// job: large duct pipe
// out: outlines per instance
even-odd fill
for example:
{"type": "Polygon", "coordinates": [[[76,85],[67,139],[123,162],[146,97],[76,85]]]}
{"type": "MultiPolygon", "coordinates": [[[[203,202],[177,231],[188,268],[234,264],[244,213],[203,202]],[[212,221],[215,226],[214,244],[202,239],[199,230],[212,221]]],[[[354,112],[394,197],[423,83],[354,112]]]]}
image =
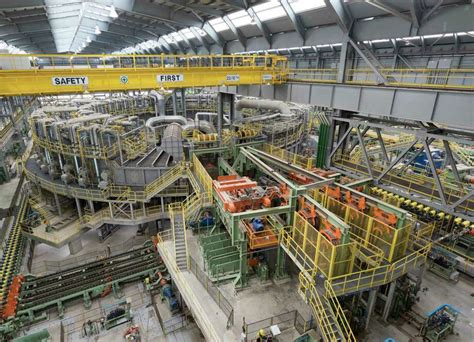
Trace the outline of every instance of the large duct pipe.
{"type": "Polygon", "coordinates": [[[282,114],[282,116],[293,116],[288,105],[282,101],[264,100],[246,99],[242,99],[236,103],[236,110],[241,110],[244,108],[249,108],[260,109],[271,110],[276,111],[282,114]]]}
{"type": "Polygon", "coordinates": [[[195,129],[197,129],[207,134],[217,133],[215,128],[210,122],[202,120],[198,120],[200,121],[191,121],[184,125],[182,127],[184,131],[195,129]]]}
{"type": "Polygon", "coordinates": [[[167,123],[169,124],[172,123],[177,123],[181,125],[185,125],[188,123],[186,118],[185,118],[181,116],[162,116],[158,117],[153,117],[147,120],[146,123],[146,127],[152,130],[154,130],[156,126],[167,123]]]}
{"type": "MultiPolygon", "coordinates": [[[[197,112],[195,115],[195,121],[203,120],[202,119],[203,115],[207,121],[210,121],[210,119],[212,116],[216,116],[216,118],[218,114],[214,112],[197,112]]],[[[230,121],[228,117],[225,116],[223,117],[226,124],[230,124],[230,121]]]]}
{"type": "Polygon", "coordinates": [[[159,93],[155,90],[151,90],[149,94],[149,95],[153,100],[154,101],[155,113],[156,116],[165,116],[165,104],[166,100],[165,96],[159,93]]]}

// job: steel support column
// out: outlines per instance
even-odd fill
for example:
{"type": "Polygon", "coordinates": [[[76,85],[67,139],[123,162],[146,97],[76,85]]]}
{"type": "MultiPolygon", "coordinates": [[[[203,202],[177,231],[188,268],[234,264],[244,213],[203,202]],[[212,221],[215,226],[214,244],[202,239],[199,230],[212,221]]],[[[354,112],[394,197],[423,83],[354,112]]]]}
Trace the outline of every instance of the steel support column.
{"type": "Polygon", "coordinates": [[[364,158],[367,165],[367,168],[370,178],[374,179],[373,174],[373,173],[370,162],[369,156],[368,156],[364,141],[363,142],[363,137],[360,131],[359,127],[356,127],[357,134],[360,146],[361,147],[364,158]]]}
{"type": "Polygon", "coordinates": [[[443,145],[444,145],[447,158],[447,160],[451,166],[453,174],[455,179],[458,183],[462,183],[462,181],[459,175],[453,155],[448,141],[443,140],[443,145]]]}
{"type": "Polygon", "coordinates": [[[416,139],[413,143],[400,154],[380,175],[377,179],[376,182],[376,183],[380,182],[385,175],[397,164],[398,164],[401,159],[418,143],[418,139],[416,139]]]}
{"type": "Polygon", "coordinates": [[[384,142],[382,136],[380,128],[376,128],[375,130],[377,135],[377,138],[379,142],[382,152],[384,158],[387,163],[391,162],[390,161],[390,160],[387,153],[384,142]]]}
{"type": "Polygon", "coordinates": [[[432,175],[435,181],[436,186],[437,186],[439,197],[443,205],[447,205],[447,203],[443,187],[438,174],[434,163],[432,158],[431,153],[429,146],[428,139],[427,139],[423,141],[423,143],[424,147],[426,156],[429,162],[431,169],[432,175]]]}

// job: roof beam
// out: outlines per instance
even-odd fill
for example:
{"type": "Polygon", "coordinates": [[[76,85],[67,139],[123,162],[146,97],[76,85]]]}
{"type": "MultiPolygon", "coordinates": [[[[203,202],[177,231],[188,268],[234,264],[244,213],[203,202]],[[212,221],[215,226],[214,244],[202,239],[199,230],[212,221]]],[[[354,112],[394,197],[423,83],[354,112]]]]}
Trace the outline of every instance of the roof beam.
{"type": "Polygon", "coordinates": [[[207,49],[209,53],[211,52],[211,48],[209,43],[207,42],[205,38],[201,36],[201,34],[196,30],[198,29],[194,27],[190,27],[190,30],[199,41],[203,47],[207,49]]]}
{"type": "Polygon", "coordinates": [[[176,50],[173,48],[171,46],[162,36],[158,41],[163,50],[167,53],[176,53],[176,50]]]}
{"type": "MultiPolygon", "coordinates": [[[[378,62],[378,60],[374,57],[376,56],[372,56],[372,60],[362,51],[357,43],[353,39],[349,39],[349,42],[357,53],[361,56],[364,61],[369,67],[376,75],[380,83],[386,84],[389,82],[387,78],[380,72],[378,66],[374,65],[374,61],[378,62]]],[[[370,51],[366,47],[366,51],[370,56],[370,51]]]]}
{"type": "Polygon", "coordinates": [[[244,48],[245,50],[247,43],[247,39],[239,29],[234,25],[232,21],[228,16],[221,17],[239,41],[240,43],[244,48]]]}
{"type": "Polygon", "coordinates": [[[241,9],[248,9],[248,4],[247,0],[224,0],[223,2],[233,7],[235,7],[241,9]]]}
{"type": "Polygon", "coordinates": [[[147,0],[135,0],[132,9],[124,8],[117,7],[118,9],[127,13],[130,13],[153,19],[175,25],[184,28],[190,26],[201,26],[202,22],[192,15],[180,10],[177,11],[167,6],[159,4],[155,2],[151,2],[147,0]]]}
{"type": "Polygon", "coordinates": [[[218,46],[223,47],[225,43],[225,42],[221,35],[218,34],[211,25],[207,22],[203,25],[202,29],[214,40],[214,41],[218,46]]]}
{"type": "Polygon", "coordinates": [[[385,3],[380,0],[371,0],[369,1],[365,1],[366,3],[371,5],[383,11],[398,17],[405,20],[409,22],[413,22],[412,19],[411,15],[407,15],[403,13],[402,13],[397,9],[385,3]]]}
{"type": "Polygon", "coordinates": [[[192,51],[195,54],[197,54],[197,48],[194,43],[191,43],[191,42],[186,36],[183,32],[179,31],[178,30],[178,34],[188,46],[192,51]]]}
{"type": "Polygon", "coordinates": [[[438,0],[438,2],[429,10],[422,16],[421,24],[422,24],[428,21],[431,16],[436,12],[443,3],[444,0],[438,0]]]}
{"type": "Polygon", "coordinates": [[[354,22],[354,18],[345,4],[342,0],[325,0],[326,5],[333,13],[336,17],[336,21],[338,25],[345,34],[349,34],[351,31],[354,22]]]}
{"type": "Polygon", "coordinates": [[[419,28],[421,25],[423,15],[423,11],[419,0],[410,0],[410,11],[412,19],[412,23],[413,23],[415,27],[419,28]]]}
{"type": "Polygon", "coordinates": [[[249,8],[247,12],[248,12],[249,16],[253,19],[255,23],[261,32],[263,36],[269,45],[271,46],[271,41],[272,41],[270,32],[266,25],[261,21],[253,8],[249,8]]]}
{"type": "Polygon", "coordinates": [[[298,15],[296,15],[288,1],[289,0],[280,0],[281,4],[293,25],[295,29],[303,40],[304,42],[305,38],[306,29],[301,19],[298,15]]]}

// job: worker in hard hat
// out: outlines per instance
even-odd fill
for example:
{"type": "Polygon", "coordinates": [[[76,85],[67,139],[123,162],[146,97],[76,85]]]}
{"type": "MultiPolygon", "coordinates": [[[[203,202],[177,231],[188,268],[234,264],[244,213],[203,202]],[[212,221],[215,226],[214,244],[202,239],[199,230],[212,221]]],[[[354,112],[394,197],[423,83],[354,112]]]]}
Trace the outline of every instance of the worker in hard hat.
{"type": "Polygon", "coordinates": [[[258,333],[256,341],[258,342],[262,342],[267,341],[267,337],[266,333],[264,329],[260,329],[258,333]]]}

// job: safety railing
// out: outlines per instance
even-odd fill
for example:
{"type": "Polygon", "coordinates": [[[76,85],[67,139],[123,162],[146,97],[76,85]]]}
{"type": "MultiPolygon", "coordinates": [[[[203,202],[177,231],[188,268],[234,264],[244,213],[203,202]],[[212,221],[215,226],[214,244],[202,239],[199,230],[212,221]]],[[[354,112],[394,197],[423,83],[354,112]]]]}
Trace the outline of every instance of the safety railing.
{"type": "Polygon", "coordinates": [[[287,64],[287,57],[276,55],[251,55],[247,56],[231,55],[134,55],[119,54],[107,55],[82,54],[80,55],[68,54],[27,54],[23,55],[5,54],[0,54],[0,61],[9,66],[7,70],[1,70],[2,73],[11,70],[22,70],[29,69],[40,70],[52,68],[63,69],[73,69],[84,70],[84,68],[99,69],[117,68],[136,69],[150,69],[148,68],[167,70],[173,68],[180,68],[184,69],[195,68],[259,68],[266,70],[277,68],[285,69],[287,64]]]}
{"type": "Polygon", "coordinates": [[[467,166],[474,167],[474,149],[472,148],[463,147],[458,144],[454,142],[450,142],[450,146],[453,151],[467,166]]]}
{"type": "Polygon", "coordinates": [[[262,329],[267,330],[274,325],[278,325],[278,326],[282,332],[289,329],[294,328],[301,334],[313,328],[312,320],[306,320],[297,309],[292,311],[286,312],[273,316],[269,317],[250,323],[244,322],[243,329],[247,336],[256,336],[258,332],[262,329]]]}
{"type": "Polygon", "coordinates": [[[146,185],[144,189],[144,199],[150,199],[158,193],[163,190],[167,187],[171,185],[180,178],[184,176],[184,171],[186,170],[186,166],[184,162],[182,162],[177,164],[166,172],[166,173],[157,178],[152,182],[146,185]]]}
{"type": "Polygon", "coordinates": [[[192,158],[193,169],[194,173],[195,176],[202,185],[207,195],[208,200],[212,202],[212,179],[198,158],[195,154],[194,154],[192,158]]]}
{"type": "MultiPolygon", "coordinates": [[[[474,89],[474,69],[398,69],[384,68],[378,70],[382,75],[388,79],[387,85],[394,86],[410,87],[429,88],[461,89],[474,89]]],[[[288,81],[319,83],[336,83],[339,71],[337,68],[325,69],[313,69],[293,68],[289,70],[288,81]]],[[[358,68],[356,69],[348,69],[345,74],[345,83],[375,85],[379,84],[377,76],[371,69],[358,68]]]]}
{"type": "Polygon", "coordinates": [[[326,239],[323,235],[316,231],[306,237],[297,231],[294,226],[290,231],[284,230],[280,230],[279,240],[281,246],[287,249],[287,252],[302,269],[318,270],[323,275],[327,278],[329,278],[337,274],[344,274],[352,271],[354,264],[356,252],[354,243],[339,245],[334,245],[326,239]],[[294,232],[297,237],[292,237],[294,232]]]}
{"type": "Polygon", "coordinates": [[[310,170],[315,166],[315,162],[314,158],[304,156],[294,153],[288,151],[282,148],[280,148],[274,145],[268,144],[262,144],[262,150],[267,153],[286,161],[301,167],[305,169],[310,170]]]}
{"type": "Polygon", "coordinates": [[[337,341],[341,340],[346,341],[356,341],[355,337],[348,323],[341,306],[336,298],[331,299],[330,297],[326,295],[322,296],[319,294],[313,279],[310,279],[305,275],[310,272],[302,272],[299,274],[300,286],[300,290],[311,307],[313,312],[324,341],[337,341]]]}
{"type": "Polygon", "coordinates": [[[209,319],[206,308],[204,308],[196,296],[176,263],[176,260],[163,243],[165,241],[170,239],[170,232],[168,231],[157,234],[157,240],[156,240],[161,256],[168,261],[167,263],[173,271],[174,275],[173,279],[176,283],[183,297],[193,313],[193,315],[204,334],[210,338],[210,341],[218,341],[222,340],[218,336],[213,324],[209,319]]]}
{"type": "Polygon", "coordinates": [[[416,240],[416,236],[411,235],[412,241],[410,248],[412,252],[406,256],[390,264],[385,265],[361,271],[338,276],[329,279],[334,290],[335,295],[338,296],[343,294],[355,292],[377,286],[386,284],[395,280],[409,271],[425,263],[432,245],[431,243],[423,239],[416,240]]]}
{"type": "Polygon", "coordinates": [[[341,202],[327,195],[326,193],[321,203],[325,207],[340,218],[345,222],[350,225],[350,229],[351,235],[356,236],[363,240],[366,247],[369,248],[376,245],[377,249],[372,251],[376,254],[379,249],[384,252],[384,257],[389,263],[405,254],[405,250],[409,237],[413,223],[413,221],[407,217],[403,227],[396,228],[389,225],[370,215],[360,211],[358,209],[341,202]]]}
{"type": "Polygon", "coordinates": [[[103,147],[85,146],[77,144],[64,144],[60,142],[56,142],[38,137],[36,133],[32,129],[32,139],[35,145],[39,146],[46,149],[51,152],[60,153],[64,155],[75,156],[81,155],[87,158],[104,159],[110,159],[117,155],[119,149],[118,144],[113,144],[109,146],[103,147]]]}
{"type": "Polygon", "coordinates": [[[335,318],[339,325],[343,333],[344,337],[347,341],[357,341],[351,329],[344,312],[336,296],[332,287],[331,286],[330,282],[326,281],[325,280],[324,285],[325,290],[324,295],[325,299],[327,300],[333,311],[335,315],[335,318]]]}
{"type": "Polygon", "coordinates": [[[209,278],[205,272],[200,268],[194,259],[190,256],[188,256],[189,270],[193,273],[203,286],[215,302],[228,318],[227,327],[233,326],[234,322],[234,309],[229,301],[220,290],[209,278]]]}
{"type": "MultiPolygon", "coordinates": [[[[410,135],[402,135],[399,141],[393,142],[385,141],[384,146],[386,151],[389,152],[400,150],[406,147],[414,141],[414,137],[410,135]]],[[[378,141],[371,141],[365,144],[366,150],[369,155],[371,155],[382,152],[382,148],[378,141]]],[[[358,144],[355,150],[351,155],[350,158],[352,161],[359,162],[362,157],[362,150],[358,144]]]]}
{"type": "Polygon", "coordinates": [[[41,200],[38,196],[34,196],[34,195],[30,193],[28,197],[28,200],[31,207],[32,208],[43,218],[43,223],[47,225],[49,225],[49,219],[51,218],[52,214],[45,210],[42,204],[41,205],[41,200]]]}

